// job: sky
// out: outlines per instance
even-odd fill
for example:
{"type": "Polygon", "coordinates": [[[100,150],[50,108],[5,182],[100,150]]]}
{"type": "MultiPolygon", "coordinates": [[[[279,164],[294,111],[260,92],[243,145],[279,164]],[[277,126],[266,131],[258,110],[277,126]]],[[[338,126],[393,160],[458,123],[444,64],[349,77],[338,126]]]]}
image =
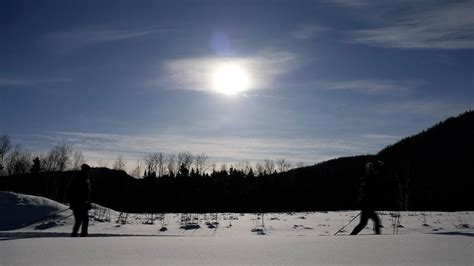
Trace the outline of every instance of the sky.
{"type": "Polygon", "coordinates": [[[474,108],[474,1],[431,1],[425,0],[369,1],[363,0],[275,1],[205,1],[21,1],[0,1],[0,134],[8,134],[14,143],[20,143],[33,153],[42,153],[59,143],[69,143],[84,154],[89,162],[112,161],[119,155],[133,162],[152,152],[175,153],[179,152],[204,153],[214,162],[258,161],[283,158],[292,162],[304,162],[308,165],[336,157],[373,153],[405,137],[419,132],[446,118],[474,108]],[[215,78],[227,66],[238,68],[242,75],[235,72],[215,78]],[[227,86],[241,90],[231,95],[218,90],[227,86]]]}

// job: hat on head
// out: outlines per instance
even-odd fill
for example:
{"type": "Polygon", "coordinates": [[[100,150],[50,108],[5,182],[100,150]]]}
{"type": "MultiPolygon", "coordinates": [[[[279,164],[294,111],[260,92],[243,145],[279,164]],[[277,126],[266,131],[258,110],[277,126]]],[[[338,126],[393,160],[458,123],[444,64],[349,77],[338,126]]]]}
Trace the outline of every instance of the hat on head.
{"type": "Polygon", "coordinates": [[[81,167],[82,172],[83,171],[87,171],[91,169],[91,167],[87,164],[82,164],[81,167]]]}

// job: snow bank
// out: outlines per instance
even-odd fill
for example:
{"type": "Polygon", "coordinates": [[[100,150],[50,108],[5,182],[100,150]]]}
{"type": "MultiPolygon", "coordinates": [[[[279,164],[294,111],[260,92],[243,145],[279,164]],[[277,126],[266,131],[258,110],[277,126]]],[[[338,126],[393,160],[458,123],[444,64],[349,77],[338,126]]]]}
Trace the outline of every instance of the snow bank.
{"type": "Polygon", "coordinates": [[[68,207],[55,201],[46,198],[21,194],[10,192],[0,191],[0,230],[11,230],[20,228],[28,225],[42,218],[63,210],[68,209],[68,207]]]}

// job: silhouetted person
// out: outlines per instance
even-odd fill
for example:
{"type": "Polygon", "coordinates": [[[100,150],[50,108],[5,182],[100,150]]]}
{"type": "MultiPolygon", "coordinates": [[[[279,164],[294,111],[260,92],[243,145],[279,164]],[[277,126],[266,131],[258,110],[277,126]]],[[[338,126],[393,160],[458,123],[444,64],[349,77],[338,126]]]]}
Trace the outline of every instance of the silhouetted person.
{"type": "Polygon", "coordinates": [[[375,211],[375,207],[378,200],[377,195],[378,190],[380,189],[377,185],[379,179],[382,171],[383,163],[384,162],[378,161],[376,162],[370,162],[365,165],[366,174],[361,179],[360,190],[359,195],[359,199],[361,207],[361,215],[360,222],[354,229],[351,233],[351,235],[356,235],[366,226],[369,219],[372,219],[374,223],[374,229],[376,234],[381,234],[380,223],[380,219],[375,211]]]}
{"type": "Polygon", "coordinates": [[[90,169],[90,166],[84,163],[81,167],[81,171],[76,174],[73,179],[69,188],[68,194],[69,196],[70,207],[73,211],[75,222],[71,236],[76,238],[79,228],[82,226],[80,237],[84,237],[88,235],[88,212],[91,208],[91,198],[90,200],[91,189],[90,182],[88,178],[90,169]]]}

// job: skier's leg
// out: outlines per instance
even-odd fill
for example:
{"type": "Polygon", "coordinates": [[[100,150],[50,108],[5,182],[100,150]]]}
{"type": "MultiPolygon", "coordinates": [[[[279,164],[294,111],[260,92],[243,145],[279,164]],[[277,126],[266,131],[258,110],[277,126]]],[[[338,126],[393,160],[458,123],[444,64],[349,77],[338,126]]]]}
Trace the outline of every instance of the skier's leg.
{"type": "Polygon", "coordinates": [[[72,232],[71,237],[76,237],[79,229],[81,225],[82,219],[80,212],[81,211],[75,210],[73,210],[74,220],[75,218],[75,223],[73,227],[73,231],[72,232]]]}
{"type": "Polygon", "coordinates": [[[373,210],[371,210],[370,213],[370,219],[372,219],[374,223],[374,230],[376,234],[381,234],[380,218],[379,217],[377,213],[373,210]]]}
{"type": "Polygon", "coordinates": [[[82,211],[82,222],[81,237],[86,237],[88,234],[88,225],[89,221],[88,216],[88,210],[86,209],[82,211]]]}
{"type": "Polygon", "coordinates": [[[351,235],[357,235],[367,224],[367,222],[369,218],[366,211],[364,210],[362,210],[361,214],[360,223],[355,227],[351,233],[351,235]]]}

